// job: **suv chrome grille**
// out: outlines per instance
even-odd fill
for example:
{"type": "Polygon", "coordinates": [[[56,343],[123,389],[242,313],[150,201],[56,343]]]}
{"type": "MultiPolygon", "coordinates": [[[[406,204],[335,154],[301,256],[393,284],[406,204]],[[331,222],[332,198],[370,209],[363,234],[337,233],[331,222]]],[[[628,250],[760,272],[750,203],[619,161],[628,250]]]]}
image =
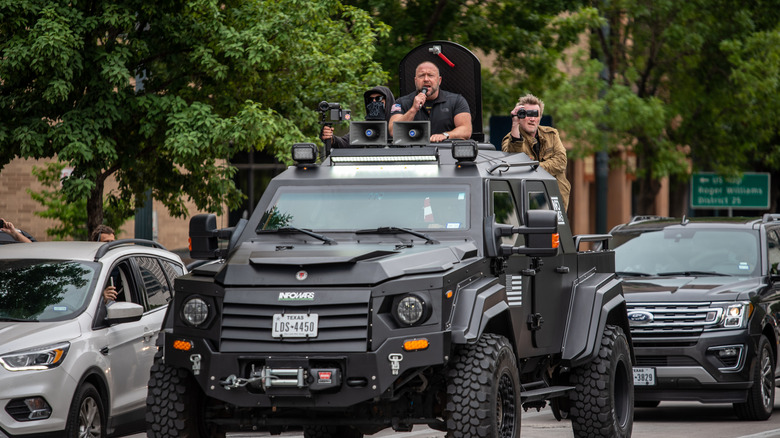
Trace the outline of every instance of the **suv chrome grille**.
{"type": "Polygon", "coordinates": [[[228,290],[223,301],[221,332],[220,337],[220,351],[225,352],[306,352],[313,353],[331,351],[358,352],[367,350],[368,339],[369,291],[323,291],[316,294],[328,294],[328,304],[316,304],[312,302],[277,302],[278,291],[259,291],[232,293],[228,290]],[[318,315],[318,335],[314,338],[288,338],[282,339],[272,337],[272,325],[273,315],[282,313],[310,313],[318,315]]]}
{"type": "Polygon", "coordinates": [[[632,337],[679,336],[695,336],[701,334],[705,328],[715,327],[720,319],[723,308],[713,307],[708,303],[629,303],[627,306],[632,337]]]}

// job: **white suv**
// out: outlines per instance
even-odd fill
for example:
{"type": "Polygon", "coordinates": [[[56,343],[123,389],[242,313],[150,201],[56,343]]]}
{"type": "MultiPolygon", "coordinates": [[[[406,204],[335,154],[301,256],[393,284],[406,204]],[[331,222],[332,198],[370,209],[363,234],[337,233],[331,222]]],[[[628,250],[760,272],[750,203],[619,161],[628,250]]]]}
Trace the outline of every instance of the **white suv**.
{"type": "Polygon", "coordinates": [[[186,269],[179,256],[150,241],[127,239],[108,243],[86,242],[41,242],[0,246],[0,389],[0,437],[12,436],[103,437],[107,435],[143,431],[149,370],[156,350],[155,342],[173,293],[173,279],[185,273],[186,269]],[[117,300],[106,305],[101,295],[104,288],[113,283],[118,293],[117,300]]]}

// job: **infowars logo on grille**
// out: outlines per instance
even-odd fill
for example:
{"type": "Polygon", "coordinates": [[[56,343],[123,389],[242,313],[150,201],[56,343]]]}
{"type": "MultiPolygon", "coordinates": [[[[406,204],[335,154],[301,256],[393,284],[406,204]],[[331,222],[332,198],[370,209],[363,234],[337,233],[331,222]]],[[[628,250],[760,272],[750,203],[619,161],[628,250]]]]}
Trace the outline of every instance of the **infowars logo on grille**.
{"type": "Polygon", "coordinates": [[[278,298],[279,301],[313,301],[315,296],[315,292],[280,292],[278,298]]]}

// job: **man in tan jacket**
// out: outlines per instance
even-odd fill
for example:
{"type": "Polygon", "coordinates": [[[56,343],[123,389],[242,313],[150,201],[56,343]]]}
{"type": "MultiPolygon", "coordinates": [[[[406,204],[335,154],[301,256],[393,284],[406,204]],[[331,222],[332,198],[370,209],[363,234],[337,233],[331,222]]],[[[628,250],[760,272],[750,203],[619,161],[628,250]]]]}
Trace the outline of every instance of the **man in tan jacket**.
{"type": "Polygon", "coordinates": [[[517,104],[511,112],[512,118],[512,125],[510,133],[505,136],[502,141],[502,151],[507,152],[523,152],[533,159],[540,162],[540,166],[557,179],[563,203],[564,209],[568,208],[570,189],[570,184],[566,177],[567,154],[556,129],[538,124],[542,116],[544,104],[539,98],[531,94],[527,94],[519,99],[517,104]]]}

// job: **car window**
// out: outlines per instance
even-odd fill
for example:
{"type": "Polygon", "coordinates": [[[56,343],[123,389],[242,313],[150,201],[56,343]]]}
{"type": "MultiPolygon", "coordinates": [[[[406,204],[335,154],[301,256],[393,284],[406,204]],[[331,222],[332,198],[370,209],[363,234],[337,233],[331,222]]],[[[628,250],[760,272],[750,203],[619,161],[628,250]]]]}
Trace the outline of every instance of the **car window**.
{"type": "Polygon", "coordinates": [[[732,276],[742,276],[757,275],[760,271],[758,237],[757,232],[750,230],[724,229],[705,229],[689,227],[668,227],[661,230],[652,230],[634,234],[632,238],[626,240],[626,236],[615,239],[616,271],[625,273],[646,274],[654,275],[672,272],[702,271],[732,276]]]}
{"type": "Polygon", "coordinates": [[[36,259],[20,259],[16,260],[4,260],[0,268],[0,320],[41,321],[58,321],[70,319],[82,312],[92,296],[90,292],[96,279],[97,264],[88,262],[36,259]]]}
{"type": "MultiPolygon", "coordinates": [[[[510,225],[516,227],[520,226],[517,213],[511,192],[505,191],[497,191],[493,193],[493,207],[496,223],[510,225]]],[[[513,245],[516,239],[516,235],[510,235],[508,236],[502,236],[502,244],[509,245],[513,245]]]]}
{"type": "Polygon", "coordinates": [[[777,229],[768,230],[767,235],[768,259],[770,274],[776,275],[780,274],[780,236],[777,229]]]}
{"type": "Polygon", "coordinates": [[[170,301],[172,296],[170,286],[166,278],[163,267],[157,259],[152,257],[135,257],[137,263],[143,284],[142,293],[146,302],[145,304],[146,310],[151,310],[165,305],[170,301]]]}

